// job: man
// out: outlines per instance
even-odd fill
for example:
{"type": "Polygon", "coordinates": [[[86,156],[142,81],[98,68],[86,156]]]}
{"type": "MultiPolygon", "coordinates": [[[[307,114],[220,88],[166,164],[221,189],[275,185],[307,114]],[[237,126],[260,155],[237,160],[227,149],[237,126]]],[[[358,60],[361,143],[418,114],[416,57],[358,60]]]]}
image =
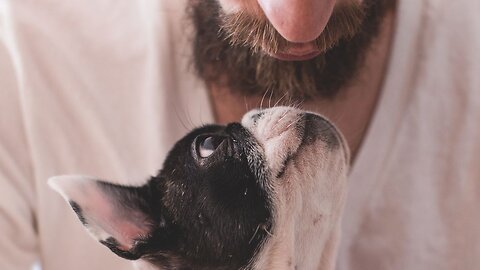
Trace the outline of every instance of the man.
{"type": "Polygon", "coordinates": [[[43,0],[39,1],[0,1],[0,106],[2,110],[0,117],[0,227],[4,236],[0,244],[0,269],[26,269],[39,258],[44,269],[130,269],[130,264],[117,259],[88,237],[64,204],[46,187],[46,179],[52,175],[78,173],[94,175],[124,183],[137,183],[158,169],[170,145],[189,128],[202,122],[237,120],[248,108],[287,103],[324,114],[332,120],[346,136],[353,154],[348,200],[343,220],[343,234],[337,261],[339,269],[476,269],[480,263],[479,197],[480,128],[479,33],[478,2],[460,1],[296,0],[115,1],[108,0],[89,3],[78,1],[43,0]],[[190,18],[186,23],[185,9],[187,5],[190,18]]]}

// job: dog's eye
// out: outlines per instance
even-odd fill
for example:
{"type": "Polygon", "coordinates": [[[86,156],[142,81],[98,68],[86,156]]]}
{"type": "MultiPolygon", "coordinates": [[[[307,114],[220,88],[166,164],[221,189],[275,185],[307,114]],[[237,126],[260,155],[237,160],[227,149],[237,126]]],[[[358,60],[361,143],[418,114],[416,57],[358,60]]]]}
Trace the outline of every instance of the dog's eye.
{"type": "Polygon", "coordinates": [[[226,138],[219,136],[207,136],[202,138],[198,141],[197,150],[197,154],[202,158],[206,158],[212,155],[218,147],[224,140],[226,138]]]}

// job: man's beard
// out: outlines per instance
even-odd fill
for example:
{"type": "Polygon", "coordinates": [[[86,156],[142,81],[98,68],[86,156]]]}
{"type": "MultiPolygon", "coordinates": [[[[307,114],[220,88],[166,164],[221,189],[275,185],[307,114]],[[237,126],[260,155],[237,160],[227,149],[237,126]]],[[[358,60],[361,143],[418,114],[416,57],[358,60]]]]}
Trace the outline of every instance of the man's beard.
{"type": "Polygon", "coordinates": [[[387,10],[395,6],[395,0],[365,0],[362,5],[342,6],[335,9],[325,29],[315,43],[321,54],[311,60],[290,62],[273,58],[267,53],[274,53],[288,49],[289,42],[279,35],[267,20],[257,20],[243,14],[225,15],[216,0],[192,1],[190,15],[196,30],[194,44],[194,58],[195,66],[200,77],[206,81],[207,85],[215,84],[221,87],[226,87],[234,93],[247,96],[254,95],[262,95],[267,91],[271,91],[273,97],[287,96],[291,99],[308,100],[314,98],[323,98],[332,99],[337,96],[341,89],[351,82],[364,60],[366,52],[374,37],[378,34],[380,24],[387,10]]]}

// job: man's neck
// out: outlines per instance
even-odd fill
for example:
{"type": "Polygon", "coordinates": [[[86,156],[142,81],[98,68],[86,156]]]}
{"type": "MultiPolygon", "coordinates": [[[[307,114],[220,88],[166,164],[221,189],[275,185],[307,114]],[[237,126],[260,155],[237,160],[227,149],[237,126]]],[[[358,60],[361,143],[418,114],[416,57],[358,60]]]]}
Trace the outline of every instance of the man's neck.
{"type": "MultiPolygon", "coordinates": [[[[322,114],[331,120],[340,130],[347,140],[352,153],[352,160],[354,159],[360,147],[374,113],[377,101],[380,95],[384,79],[389,58],[390,47],[393,36],[395,14],[391,11],[386,14],[381,25],[379,34],[372,43],[367,51],[365,61],[357,73],[351,84],[347,85],[335,99],[331,100],[314,99],[301,104],[301,108],[322,114]]],[[[242,96],[233,93],[228,89],[214,85],[209,85],[209,91],[214,113],[218,123],[238,122],[246,111],[261,106],[264,108],[275,105],[292,105],[289,100],[281,100],[277,103],[278,100],[271,100],[268,92],[263,96],[242,96]]]]}

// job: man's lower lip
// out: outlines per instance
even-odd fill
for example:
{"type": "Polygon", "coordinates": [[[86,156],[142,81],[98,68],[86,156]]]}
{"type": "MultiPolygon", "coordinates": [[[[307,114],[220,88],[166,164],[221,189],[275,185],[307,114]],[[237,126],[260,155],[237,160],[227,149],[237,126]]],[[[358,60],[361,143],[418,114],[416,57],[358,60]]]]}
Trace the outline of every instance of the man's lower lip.
{"type": "Polygon", "coordinates": [[[284,53],[280,53],[272,54],[271,56],[277,59],[284,61],[304,61],[312,59],[318,56],[320,53],[319,51],[315,51],[304,55],[295,55],[284,53]]]}

